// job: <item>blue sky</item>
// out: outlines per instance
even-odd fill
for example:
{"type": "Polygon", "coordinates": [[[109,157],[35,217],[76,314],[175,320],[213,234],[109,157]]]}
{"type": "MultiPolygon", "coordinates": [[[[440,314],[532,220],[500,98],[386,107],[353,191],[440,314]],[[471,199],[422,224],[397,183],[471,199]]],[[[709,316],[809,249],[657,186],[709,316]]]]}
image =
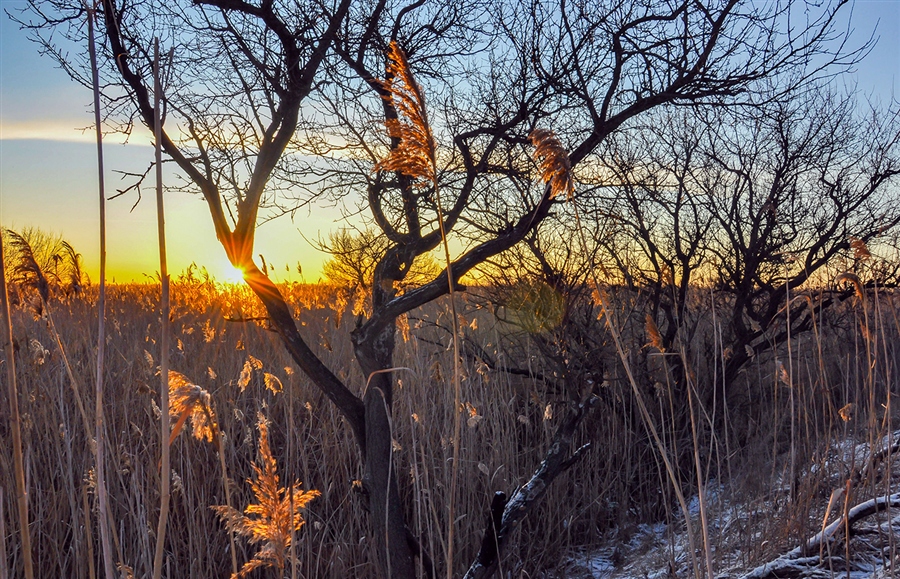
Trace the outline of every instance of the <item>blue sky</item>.
{"type": "MultiPolygon", "coordinates": [[[[87,268],[95,280],[99,265],[98,200],[95,145],[92,132],[82,130],[92,124],[90,91],[72,82],[50,59],[39,55],[37,49],[5,14],[0,15],[0,224],[14,229],[32,226],[63,235],[84,256],[87,268]]],[[[878,45],[847,81],[857,83],[862,92],[884,102],[900,95],[900,0],[857,0],[853,9],[853,43],[863,42],[877,25],[878,45]]],[[[144,190],[144,199],[133,212],[134,194],[108,202],[108,264],[110,276],[118,281],[141,280],[158,269],[155,204],[152,190],[144,190]]],[[[223,251],[217,242],[205,206],[198,196],[181,193],[166,194],[167,236],[171,273],[177,273],[193,262],[207,266],[216,277],[224,277],[229,269],[223,251]]],[[[307,238],[314,239],[338,227],[338,212],[327,208],[298,212],[295,224],[285,217],[260,227],[256,250],[275,266],[275,274],[284,280],[286,264],[295,272],[298,261],[309,281],[314,281],[326,256],[312,249],[297,231],[301,225],[307,238]]],[[[105,147],[108,195],[122,184],[116,171],[144,171],[153,157],[149,135],[144,132],[135,134],[128,145],[121,144],[121,138],[111,137],[105,147]]],[[[15,11],[26,4],[21,0],[0,0],[3,11],[15,11]]]]}

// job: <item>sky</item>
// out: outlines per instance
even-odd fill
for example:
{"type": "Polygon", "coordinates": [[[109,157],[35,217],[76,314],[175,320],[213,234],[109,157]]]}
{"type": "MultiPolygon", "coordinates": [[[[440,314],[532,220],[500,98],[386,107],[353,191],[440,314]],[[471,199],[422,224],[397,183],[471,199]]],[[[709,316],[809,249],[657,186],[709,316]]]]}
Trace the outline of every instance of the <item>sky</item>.
{"type": "MultiPolygon", "coordinates": [[[[26,6],[23,0],[0,0],[4,13],[0,15],[0,225],[17,230],[32,226],[64,237],[83,255],[87,271],[96,281],[99,269],[99,200],[95,144],[92,127],[91,91],[70,81],[51,59],[39,55],[35,44],[5,14],[26,6]]],[[[118,282],[145,281],[159,269],[155,200],[152,184],[143,191],[143,200],[133,209],[137,196],[131,194],[107,201],[107,279],[118,282]]],[[[875,30],[879,40],[874,49],[845,81],[857,84],[861,92],[885,103],[900,96],[900,0],[857,0],[853,6],[851,43],[862,43],[875,30]]],[[[255,253],[264,255],[276,279],[317,281],[326,255],[316,250],[304,239],[321,239],[341,225],[339,210],[324,207],[298,211],[293,222],[288,215],[263,225],[258,230],[255,253]],[[303,276],[297,275],[297,265],[302,266],[303,276]]],[[[218,280],[232,279],[234,274],[216,237],[204,201],[197,195],[175,192],[165,194],[169,272],[175,276],[193,262],[206,267],[218,280]]],[[[107,198],[124,185],[117,171],[144,172],[154,157],[147,131],[135,134],[127,145],[117,136],[105,141],[107,198]]]]}

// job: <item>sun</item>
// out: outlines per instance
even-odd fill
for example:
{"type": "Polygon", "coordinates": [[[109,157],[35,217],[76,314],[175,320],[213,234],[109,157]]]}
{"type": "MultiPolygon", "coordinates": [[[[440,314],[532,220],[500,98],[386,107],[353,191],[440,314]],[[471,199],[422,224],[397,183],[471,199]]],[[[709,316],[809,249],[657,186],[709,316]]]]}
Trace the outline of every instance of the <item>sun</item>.
{"type": "Polygon", "coordinates": [[[242,284],[244,281],[244,271],[226,262],[223,266],[222,270],[223,282],[231,284],[242,284]]]}

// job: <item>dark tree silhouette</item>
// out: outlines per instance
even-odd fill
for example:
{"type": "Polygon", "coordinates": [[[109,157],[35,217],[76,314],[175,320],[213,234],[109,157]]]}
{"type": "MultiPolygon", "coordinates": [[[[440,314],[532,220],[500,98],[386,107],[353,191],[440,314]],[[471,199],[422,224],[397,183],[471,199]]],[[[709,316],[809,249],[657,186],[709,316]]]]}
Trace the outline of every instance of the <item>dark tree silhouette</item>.
{"type": "MultiPolygon", "coordinates": [[[[447,294],[466,272],[521,242],[567,199],[550,185],[536,189],[529,134],[538,126],[553,128],[569,153],[572,171],[590,170],[606,138],[632,120],[666,103],[696,106],[753,100],[759,80],[800,84],[826,66],[849,64],[858,53],[844,52],[833,24],[843,1],[824,7],[791,1],[761,4],[743,0],[679,0],[627,3],[431,1],[403,2],[334,0],[319,3],[231,0],[102,0],[98,8],[104,34],[103,59],[104,96],[108,114],[128,131],[135,121],[153,128],[150,46],[155,36],[172,52],[165,64],[163,150],[185,178],[185,187],[204,196],[219,239],[232,263],[246,272],[246,281],[265,306],[271,324],[296,363],[342,413],[358,444],[372,524],[372,556],[384,577],[414,577],[416,556],[431,561],[406,526],[391,451],[390,411],[395,393],[392,375],[396,318],[447,294]],[[370,218],[391,243],[374,268],[372,313],[353,330],[352,342],[368,388],[362,398],[310,349],[277,287],[253,261],[255,229],[265,208],[286,211],[313,196],[363,194],[370,218]],[[387,94],[394,73],[385,56],[391,40],[405,49],[411,73],[422,84],[436,144],[434,183],[440,188],[441,210],[436,190],[399,171],[372,171],[375,164],[404,143],[384,129],[405,114],[387,94]],[[463,246],[448,269],[419,287],[399,294],[396,289],[416,257],[432,251],[441,242],[441,229],[459,237],[463,246]],[[787,29],[789,15],[807,9],[806,25],[787,29]]],[[[537,503],[552,480],[572,464],[572,434],[585,413],[586,403],[573,403],[549,452],[530,483],[495,505],[490,533],[497,545],[484,547],[468,576],[492,575],[518,521],[537,503]]],[[[54,53],[72,77],[88,85],[84,62],[53,45],[55,33],[84,47],[84,8],[62,0],[30,0],[31,11],[21,18],[44,47],[54,53]]],[[[457,561],[446,561],[448,577],[458,571],[457,561]]]]}

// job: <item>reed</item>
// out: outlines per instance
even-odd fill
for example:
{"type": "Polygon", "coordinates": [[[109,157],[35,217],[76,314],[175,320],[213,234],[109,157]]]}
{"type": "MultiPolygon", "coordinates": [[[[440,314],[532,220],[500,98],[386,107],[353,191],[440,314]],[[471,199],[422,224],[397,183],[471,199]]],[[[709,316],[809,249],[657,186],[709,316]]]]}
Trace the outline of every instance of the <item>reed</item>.
{"type": "Polygon", "coordinates": [[[96,136],[100,225],[99,229],[100,253],[99,293],[98,298],[98,334],[96,364],[95,403],[95,425],[96,487],[99,506],[98,511],[98,526],[100,530],[104,569],[106,579],[114,579],[114,561],[112,551],[105,464],[106,450],[106,437],[104,419],[104,371],[106,342],[105,338],[106,264],[106,217],[102,121],[100,103],[100,85],[94,34],[95,7],[91,6],[88,0],[83,0],[86,11],[88,34],[88,48],[91,67],[95,132],[96,136]]]}
{"type": "Polygon", "coordinates": [[[26,579],[34,579],[28,507],[28,491],[25,478],[21,418],[19,410],[19,397],[17,383],[12,324],[6,276],[6,269],[3,254],[3,244],[0,240],[0,305],[3,317],[3,348],[5,353],[8,399],[10,411],[10,426],[15,474],[16,497],[24,572],[26,579]]]}
{"type": "MultiPolygon", "coordinates": [[[[160,302],[160,399],[161,413],[160,426],[161,432],[160,437],[163,442],[170,437],[169,409],[169,390],[171,380],[169,374],[169,353],[170,331],[169,323],[170,309],[170,287],[167,260],[164,199],[163,198],[161,133],[162,129],[161,96],[162,92],[161,83],[159,41],[155,38],[153,61],[154,93],[154,139],[156,179],[156,198],[161,291],[160,302]]],[[[162,443],[160,463],[160,512],[158,520],[153,570],[153,579],[160,579],[162,575],[166,530],[169,513],[171,476],[169,443],[162,443]]]]}
{"type": "MultiPolygon", "coordinates": [[[[728,403],[710,398],[710,385],[726,354],[714,341],[722,322],[707,290],[699,287],[691,300],[708,304],[694,339],[684,344],[696,381],[692,390],[698,442],[677,424],[690,424],[688,400],[666,385],[665,358],[649,347],[643,295],[606,286],[607,300],[636,382],[687,502],[703,480],[713,565],[732,547],[748,568],[821,529],[830,491],[845,487],[844,473],[861,470],[868,439],[889,433],[890,421],[882,404],[896,388],[891,378],[900,357],[900,301],[891,289],[865,290],[870,332],[865,334],[863,302],[854,296],[816,318],[817,333],[793,337],[791,381],[795,390],[794,444],[796,481],[789,481],[791,444],[787,389],[775,361],[787,361],[785,344],[754,358],[728,403]],[[739,519],[725,517],[734,501],[742,505],[739,519]],[[877,417],[869,418],[873,392],[877,417]]],[[[233,574],[230,552],[245,562],[255,553],[241,540],[232,548],[227,529],[210,506],[260,504],[249,486],[226,481],[254,479],[250,457],[260,452],[256,413],[269,416],[268,441],[279,470],[322,494],[303,511],[306,523],[293,542],[298,577],[374,577],[364,538],[369,532],[363,503],[347,482],[360,477],[358,464],[345,450],[354,443],[326,399],[293,365],[271,333],[253,323],[227,321],[261,316],[259,307],[241,287],[217,286],[192,273],[172,277],[172,357],[183,380],[169,380],[172,405],[172,501],[166,551],[167,575],[196,579],[233,574]],[[210,445],[184,436],[208,411],[219,431],[210,445]],[[266,372],[278,378],[284,390],[266,388],[266,372]],[[261,366],[252,364],[242,391],[242,372],[251,355],[261,366]]],[[[641,416],[621,358],[609,344],[585,351],[569,350],[570,364],[595,363],[600,407],[576,438],[597,448],[549,489],[543,506],[519,525],[523,538],[503,562],[504,573],[561,576],[568,557],[611,540],[625,544],[641,523],[669,521],[670,537],[703,536],[695,510],[687,526],[665,466],[641,416]]],[[[485,512],[491,492],[523,485],[548,445],[567,399],[552,377],[560,368],[536,344],[564,328],[521,327],[492,288],[475,286],[456,299],[467,325],[461,328],[460,395],[465,410],[460,441],[458,513],[485,512]]],[[[160,450],[156,358],[145,355],[157,342],[159,285],[108,286],[108,360],[106,365],[110,504],[122,554],[136,576],[152,575],[154,548],[147,529],[158,500],[160,450]]],[[[97,505],[94,459],[62,358],[54,352],[41,364],[26,358],[16,368],[23,418],[23,448],[30,449],[30,521],[43,539],[34,545],[35,576],[90,579],[91,552],[100,542],[99,528],[83,524],[97,505]]],[[[446,553],[447,497],[453,478],[449,457],[453,428],[451,316],[440,301],[409,316],[408,342],[399,338],[395,365],[410,368],[398,376],[393,426],[395,468],[411,527],[431,552],[446,553]]],[[[285,285],[281,288],[324,361],[351,380],[363,383],[347,333],[333,324],[340,301],[333,287],[285,285]]],[[[76,376],[91,376],[96,353],[96,331],[84,331],[97,316],[98,289],[95,285],[67,302],[51,293],[50,306],[76,376]]],[[[571,292],[566,321],[598,336],[607,335],[587,292],[571,292]]],[[[16,342],[52,340],[51,329],[23,303],[11,311],[16,342]]],[[[882,491],[883,467],[863,473],[852,486],[856,497],[882,491]]],[[[457,519],[457,537],[479,537],[485,522],[478,516],[457,519]]],[[[0,487],[16,488],[11,453],[0,470],[0,487]]],[[[475,556],[472,540],[458,542],[455,566],[475,556]]],[[[22,558],[12,558],[10,575],[24,576],[22,558]]],[[[8,491],[6,512],[15,513],[15,495],[8,491]]],[[[843,510],[843,499],[832,506],[831,519],[843,510]]]]}
{"type": "Polygon", "coordinates": [[[387,99],[396,107],[397,117],[386,121],[389,136],[397,142],[386,158],[375,165],[376,170],[393,171],[421,181],[421,186],[430,187],[434,194],[436,213],[443,251],[448,288],[448,297],[451,319],[453,356],[453,399],[452,470],[448,506],[446,550],[446,578],[451,579],[454,574],[453,562],[455,558],[457,498],[459,482],[459,468],[462,406],[460,376],[459,322],[456,306],[455,283],[437,173],[436,144],[428,118],[423,91],[415,80],[405,54],[396,41],[391,41],[388,52],[388,78],[383,84],[387,99]]]}
{"type": "Polygon", "coordinates": [[[254,476],[247,481],[257,502],[249,505],[241,512],[228,505],[212,507],[231,532],[247,538],[250,544],[261,544],[260,548],[249,561],[245,563],[233,578],[245,577],[254,570],[261,567],[274,567],[283,576],[286,563],[290,558],[292,539],[305,522],[301,513],[308,503],[322,494],[318,490],[303,491],[298,480],[288,488],[281,487],[276,463],[269,444],[267,419],[260,413],[258,417],[257,427],[259,432],[259,459],[253,465],[254,476]]]}

